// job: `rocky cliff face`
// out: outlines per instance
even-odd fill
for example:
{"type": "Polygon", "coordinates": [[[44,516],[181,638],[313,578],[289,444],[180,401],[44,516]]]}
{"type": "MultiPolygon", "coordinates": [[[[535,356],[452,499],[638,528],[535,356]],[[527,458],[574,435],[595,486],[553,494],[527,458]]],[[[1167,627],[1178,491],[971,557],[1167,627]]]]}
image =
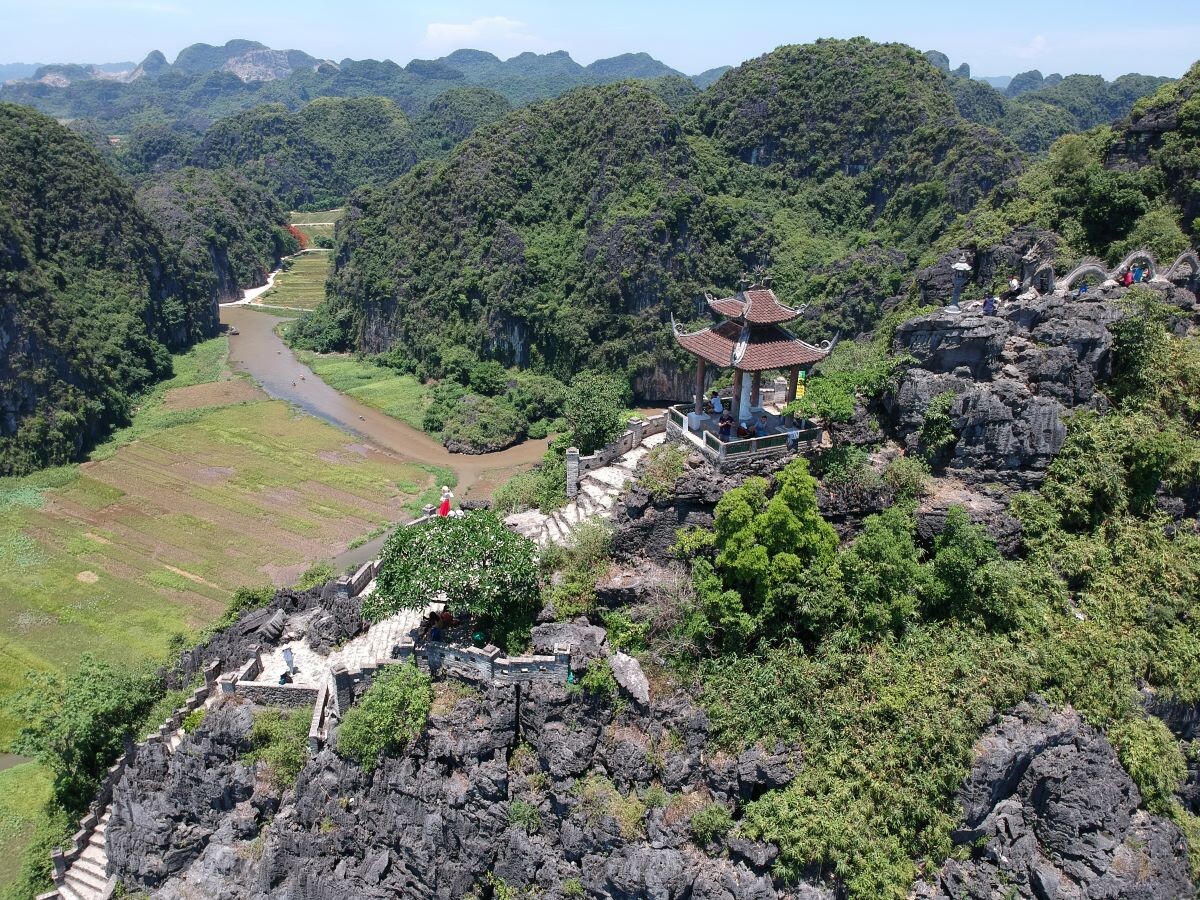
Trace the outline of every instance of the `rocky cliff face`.
{"type": "Polygon", "coordinates": [[[977,762],[958,795],[964,810],[964,826],[956,836],[961,844],[974,844],[970,859],[949,861],[937,875],[919,884],[913,895],[916,900],[1005,897],[1050,900],[1073,898],[1195,898],[1196,891],[1188,876],[1184,838],[1176,825],[1141,808],[1142,798],[1108,741],[1072,711],[1052,711],[1038,701],[1022,704],[987,731],[976,746],[977,762]]]}
{"type": "Polygon", "coordinates": [[[690,816],[711,803],[723,803],[737,814],[740,804],[788,783],[803,760],[788,747],[753,748],[736,757],[709,751],[707,716],[682,695],[616,704],[555,684],[480,692],[458,689],[437,705],[424,734],[406,755],[386,759],[372,775],[327,749],[308,761],[295,786],[280,799],[266,779],[240,761],[253,720],[247,707],[229,704],[214,710],[173,756],[146,754],[117,786],[109,832],[110,856],[120,876],[162,898],[314,898],[370,897],[459,898],[492,876],[515,888],[538,887],[551,899],[582,887],[592,897],[833,900],[833,892],[811,883],[782,888],[769,873],[774,847],[732,837],[700,847],[690,831],[690,816]],[[656,781],[666,792],[656,801],[645,789],[656,781]]]}
{"type": "Polygon", "coordinates": [[[910,451],[921,449],[921,430],[930,404],[941,395],[953,395],[950,411],[956,440],[946,449],[947,467],[969,483],[997,482],[1021,489],[1037,484],[1066,438],[1065,416],[1075,408],[1107,409],[1107,401],[1098,386],[1111,375],[1113,338],[1106,327],[1124,315],[1115,304],[1098,296],[1094,302],[1059,298],[1014,301],[1003,305],[996,316],[985,316],[978,310],[955,314],[943,310],[905,322],[896,332],[895,347],[917,359],[885,404],[891,429],[910,451]]]}

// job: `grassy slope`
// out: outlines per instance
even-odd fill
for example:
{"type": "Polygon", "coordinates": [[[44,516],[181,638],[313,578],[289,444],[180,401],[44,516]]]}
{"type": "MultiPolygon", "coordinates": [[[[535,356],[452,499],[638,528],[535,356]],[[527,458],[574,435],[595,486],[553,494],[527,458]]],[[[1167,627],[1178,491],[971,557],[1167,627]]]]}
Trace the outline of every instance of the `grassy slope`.
{"type": "Polygon", "coordinates": [[[21,855],[32,836],[32,831],[44,805],[50,797],[51,779],[39,765],[30,763],[18,766],[0,772],[0,846],[6,851],[0,854],[0,886],[9,883],[17,875],[21,861],[21,855]]]}
{"type": "Polygon", "coordinates": [[[414,376],[405,374],[342,354],[318,354],[306,351],[296,351],[297,358],[312,368],[327,384],[367,405],[375,408],[420,430],[424,413],[431,401],[430,390],[414,376]]]}

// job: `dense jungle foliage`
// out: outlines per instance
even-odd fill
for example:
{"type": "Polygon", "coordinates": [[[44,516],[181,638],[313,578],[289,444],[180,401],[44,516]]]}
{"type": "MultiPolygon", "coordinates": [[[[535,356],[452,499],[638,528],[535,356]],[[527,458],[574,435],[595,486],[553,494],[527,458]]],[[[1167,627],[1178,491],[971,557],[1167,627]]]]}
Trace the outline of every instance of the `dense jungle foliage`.
{"type": "Polygon", "coordinates": [[[391,101],[380,98],[335,99],[317,99],[293,114],[280,104],[269,104],[219,121],[205,133],[189,158],[203,168],[233,167],[241,174],[268,187],[274,196],[291,209],[335,207],[355,187],[385,183],[408,169],[417,159],[416,142],[407,116],[391,101]]]}
{"type": "Polygon", "coordinates": [[[195,287],[204,293],[224,299],[238,299],[242,287],[264,283],[268,273],[275,268],[281,257],[299,250],[297,239],[288,232],[286,212],[269,192],[234,172],[188,169],[154,178],[137,192],[138,203],[179,249],[185,262],[202,280],[195,287]]]}
{"type": "Polygon", "coordinates": [[[0,106],[0,331],[6,336],[0,351],[0,474],[8,475],[69,461],[111,426],[126,422],[136,394],[170,371],[170,352],[214,332],[217,323],[213,293],[204,290],[205,276],[186,264],[121,181],[81,137],[29,108],[4,104],[0,106]]]}
{"type": "Polygon", "coordinates": [[[436,376],[445,347],[464,346],[480,356],[531,367],[564,378],[585,367],[624,372],[639,386],[678,380],[667,315],[697,321],[696,298],[706,289],[731,291],[744,270],[770,265],[784,298],[796,302],[827,297],[811,336],[869,327],[879,315],[879,302],[849,312],[833,300],[837,290],[810,280],[812,270],[882,243],[898,251],[858,257],[886,284],[897,283],[908,259],[1018,167],[1017,150],[998,133],[960,118],[942,74],[911,49],[857,39],[783,48],[735,69],[678,111],[645,86],[630,83],[575,91],[557,100],[525,108],[477,131],[442,162],[426,162],[391,186],[358,194],[340,235],[338,265],[330,280],[331,302],[293,332],[302,346],[316,333],[375,353],[392,347],[436,376]]]}
{"type": "Polygon", "coordinates": [[[1047,157],[1004,185],[947,233],[934,249],[943,251],[966,246],[984,248],[999,242],[1014,229],[1030,226],[1054,232],[1056,245],[1043,248],[1063,266],[1089,256],[1097,256],[1114,265],[1134,249],[1149,248],[1163,265],[1171,263],[1200,231],[1200,63],[1179,80],[1166,85],[1137,104],[1128,120],[1057,140],[1047,157]]]}

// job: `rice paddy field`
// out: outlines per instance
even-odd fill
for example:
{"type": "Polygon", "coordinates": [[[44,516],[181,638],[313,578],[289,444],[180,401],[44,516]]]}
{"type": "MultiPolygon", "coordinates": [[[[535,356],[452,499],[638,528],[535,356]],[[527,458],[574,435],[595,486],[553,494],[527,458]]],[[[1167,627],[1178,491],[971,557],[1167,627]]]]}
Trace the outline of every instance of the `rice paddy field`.
{"type": "MultiPolygon", "coordinates": [[[[176,375],[144,400],[132,423],[95,451],[88,462],[0,480],[0,746],[6,744],[16,725],[1,704],[31,670],[70,671],[82,653],[128,663],[162,658],[173,635],[192,635],[222,614],[232,591],[241,585],[292,584],[301,572],[416,508],[438,483],[436,471],[404,462],[358,443],[338,430],[263,395],[253,383],[227,372],[228,340],[222,336],[176,358],[176,375]]],[[[24,764],[0,772],[0,886],[10,879],[30,832],[26,821],[47,797],[46,776],[36,764],[24,764]]]]}
{"type": "Polygon", "coordinates": [[[318,238],[324,237],[332,239],[335,224],[344,214],[343,207],[330,210],[310,212],[291,212],[290,217],[290,222],[309,239],[310,243],[315,246],[318,238]]]}
{"type": "Polygon", "coordinates": [[[332,255],[332,251],[314,251],[290,258],[288,268],[276,275],[272,288],[256,299],[254,303],[265,306],[296,310],[311,310],[325,299],[325,284],[332,255]]]}

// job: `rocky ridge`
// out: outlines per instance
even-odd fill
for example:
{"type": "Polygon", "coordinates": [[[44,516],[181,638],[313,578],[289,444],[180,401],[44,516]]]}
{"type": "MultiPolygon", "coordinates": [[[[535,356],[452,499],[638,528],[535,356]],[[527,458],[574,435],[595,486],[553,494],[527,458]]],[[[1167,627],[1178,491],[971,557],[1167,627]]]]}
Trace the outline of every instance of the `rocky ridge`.
{"type": "Polygon", "coordinates": [[[1056,900],[1092,898],[1194,898],[1197,892],[1188,875],[1185,839],[1176,824],[1145,811],[1140,794],[1105,737],[1083,722],[1073,710],[1052,710],[1035,698],[1001,717],[976,743],[976,764],[958,795],[964,810],[964,827],[955,835],[959,843],[975,845],[969,859],[948,861],[936,876],[919,884],[911,896],[916,900],[1005,897],[1056,900]]]}
{"type": "Polygon", "coordinates": [[[833,900],[834,892],[814,883],[784,888],[769,875],[776,848],[732,836],[699,847],[689,827],[692,814],[715,802],[732,808],[791,781],[802,760],[793,747],[752,748],[736,756],[709,750],[707,716],[682,694],[620,702],[563,685],[541,684],[525,688],[449,689],[443,684],[426,730],[405,755],[386,758],[373,774],[325,749],[307,762],[293,790],[277,795],[261,768],[249,768],[242,760],[252,722],[249,707],[228,703],[213,710],[173,757],[146,755],[117,786],[108,830],[110,855],[123,880],[160,898],[213,898],[462,897],[491,876],[518,890],[535,885],[549,898],[569,896],[579,888],[596,897],[833,900]],[[642,790],[654,783],[662,784],[659,800],[642,790]]]}

